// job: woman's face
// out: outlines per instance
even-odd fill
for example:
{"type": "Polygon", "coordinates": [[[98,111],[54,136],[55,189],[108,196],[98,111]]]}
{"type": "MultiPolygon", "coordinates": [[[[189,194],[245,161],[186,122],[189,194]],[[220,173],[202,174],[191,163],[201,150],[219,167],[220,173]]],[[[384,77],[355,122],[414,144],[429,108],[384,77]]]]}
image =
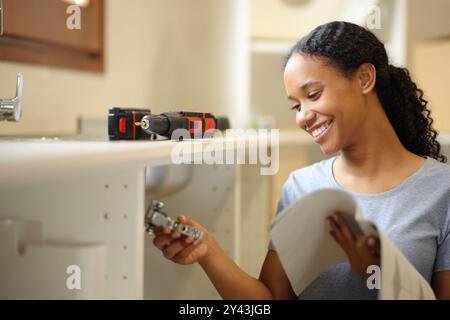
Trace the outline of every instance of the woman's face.
{"type": "Polygon", "coordinates": [[[363,127],[367,113],[364,107],[364,98],[357,77],[347,78],[336,68],[325,63],[323,59],[306,55],[294,54],[287,63],[284,73],[284,82],[286,91],[293,108],[296,112],[296,121],[300,128],[308,132],[314,141],[319,144],[324,154],[331,154],[351,144],[358,137],[358,133],[363,127]]]}

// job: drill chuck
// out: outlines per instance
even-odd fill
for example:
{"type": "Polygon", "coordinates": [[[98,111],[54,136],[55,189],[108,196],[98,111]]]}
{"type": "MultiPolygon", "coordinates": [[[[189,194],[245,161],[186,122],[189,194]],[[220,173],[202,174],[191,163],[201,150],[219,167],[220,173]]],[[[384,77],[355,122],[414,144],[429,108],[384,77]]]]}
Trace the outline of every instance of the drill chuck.
{"type": "Polygon", "coordinates": [[[150,133],[155,133],[162,136],[165,136],[169,133],[170,129],[170,123],[168,117],[167,117],[163,115],[145,115],[141,122],[145,124],[142,128],[144,130],[150,133]]]}

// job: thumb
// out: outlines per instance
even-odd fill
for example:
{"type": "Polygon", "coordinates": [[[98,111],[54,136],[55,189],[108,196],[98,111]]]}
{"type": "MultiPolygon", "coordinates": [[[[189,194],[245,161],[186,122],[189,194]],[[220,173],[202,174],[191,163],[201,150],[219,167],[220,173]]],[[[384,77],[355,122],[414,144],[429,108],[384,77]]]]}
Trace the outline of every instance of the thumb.
{"type": "Polygon", "coordinates": [[[188,216],[183,215],[179,215],[178,214],[177,219],[180,223],[186,224],[190,224],[191,220],[188,216]]]}
{"type": "Polygon", "coordinates": [[[190,217],[185,215],[179,215],[177,218],[177,220],[181,223],[192,226],[198,228],[203,228],[197,222],[190,217]]]}

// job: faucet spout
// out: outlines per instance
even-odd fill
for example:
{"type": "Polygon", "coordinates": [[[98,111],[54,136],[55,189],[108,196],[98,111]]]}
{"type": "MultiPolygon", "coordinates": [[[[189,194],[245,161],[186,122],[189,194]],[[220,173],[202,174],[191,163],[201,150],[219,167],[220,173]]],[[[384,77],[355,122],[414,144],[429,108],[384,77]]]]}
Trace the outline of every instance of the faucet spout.
{"type": "Polygon", "coordinates": [[[15,121],[15,122],[19,121],[21,117],[22,107],[22,98],[23,92],[24,76],[22,72],[18,73],[17,81],[16,96],[11,99],[0,99],[0,121],[6,120],[7,121],[15,121]]]}

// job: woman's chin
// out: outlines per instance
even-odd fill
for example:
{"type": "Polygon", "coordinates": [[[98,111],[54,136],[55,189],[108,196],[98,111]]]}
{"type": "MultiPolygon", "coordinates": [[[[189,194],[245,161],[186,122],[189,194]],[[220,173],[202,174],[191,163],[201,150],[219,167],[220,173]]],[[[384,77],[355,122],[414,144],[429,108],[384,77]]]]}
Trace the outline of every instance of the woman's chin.
{"type": "Polygon", "coordinates": [[[324,145],[320,145],[321,151],[326,155],[331,155],[339,151],[340,150],[333,145],[332,145],[325,143],[324,145]]]}

